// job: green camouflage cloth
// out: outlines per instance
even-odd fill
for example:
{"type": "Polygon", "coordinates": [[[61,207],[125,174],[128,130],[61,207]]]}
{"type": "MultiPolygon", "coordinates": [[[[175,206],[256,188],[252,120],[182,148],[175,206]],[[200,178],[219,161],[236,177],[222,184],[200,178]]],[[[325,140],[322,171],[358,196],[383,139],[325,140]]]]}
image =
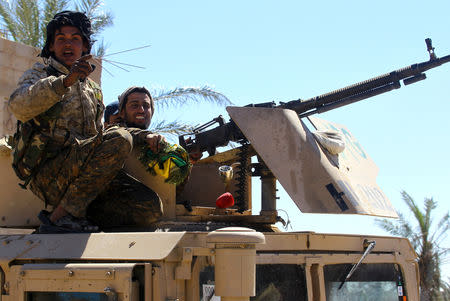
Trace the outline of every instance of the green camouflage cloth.
{"type": "Polygon", "coordinates": [[[105,190],[89,205],[87,213],[88,218],[103,229],[112,227],[123,226],[148,226],[157,221],[162,216],[162,203],[156,193],[140,182],[129,175],[122,169],[105,190]]]}
{"type": "MultiPolygon", "coordinates": [[[[54,206],[61,204],[68,212],[77,217],[85,217],[88,205],[96,199],[110,182],[116,183],[115,179],[122,167],[134,144],[143,142],[148,132],[128,130],[120,127],[113,127],[103,131],[102,118],[104,107],[100,88],[91,80],[81,81],[68,88],[63,86],[63,75],[68,73],[68,69],[50,57],[49,63],[61,76],[48,76],[44,64],[37,63],[20,78],[18,87],[11,96],[9,102],[9,107],[16,117],[25,124],[32,124],[34,129],[38,128],[30,139],[33,149],[37,150],[46,149],[46,155],[33,177],[30,184],[31,190],[41,199],[47,203],[54,206]],[[58,114],[48,114],[56,109],[58,114]]],[[[159,198],[154,192],[147,188],[149,198],[142,200],[143,204],[130,204],[129,208],[133,207],[151,211],[142,214],[153,220],[161,215],[162,210],[159,198]],[[148,206],[150,197],[152,205],[148,206]]],[[[21,150],[19,140],[15,148],[16,152],[21,150]]],[[[113,203],[101,201],[111,208],[113,203]]],[[[118,214],[123,214],[123,208],[118,209],[118,214]]],[[[109,215],[114,209],[107,209],[109,215]]]]}
{"type": "Polygon", "coordinates": [[[43,133],[48,135],[54,142],[67,145],[90,138],[98,134],[103,128],[102,118],[104,107],[102,100],[101,90],[96,84],[89,80],[78,82],[69,88],[65,88],[63,84],[63,75],[68,73],[68,69],[50,57],[49,64],[61,74],[61,76],[47,76],[46,67],[40,63],[36,63],[31,69],[26,71],[19,80],[18,87],[11,96],[9,102],[9,108],[18,120],[25,122],[36,117],[52,108],[55,104],[60,103],[62,107],[58,118],[51,121],[50,128],[43,133]]]}
{"type": "Polygon", "coordinates": [[[161,202],[157,194],[143,184],[125,174],[121,168],[131,149],[131,135],[124,128],[115,128],[106,130],[103,136],[103,143],[99,144],[95,139],[78,147],[69,148],[53,159],[48,161],[40,170],[31,183],[31,190],[40,198],[55,206],[61,203],[66,210],[76,217],[85,217],[88,206],[90,207],[88,215],[94,223],[101,227],[107,227],[123,225],[148,225],[161,216],[162,212],[161,202]]]}

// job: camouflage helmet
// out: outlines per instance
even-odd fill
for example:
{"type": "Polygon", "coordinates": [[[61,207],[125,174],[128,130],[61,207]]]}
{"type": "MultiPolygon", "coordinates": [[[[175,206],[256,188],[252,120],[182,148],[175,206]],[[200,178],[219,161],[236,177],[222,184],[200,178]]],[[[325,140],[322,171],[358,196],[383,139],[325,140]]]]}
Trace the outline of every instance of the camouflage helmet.
{"type": "Polygon", "coordinates": [[[106,122],[110,122],[110,117],[119,113],[119,103],[120,102],[116,101],[106,106],[104,113],[104,121],[106,122]]]}
{"type": "Polygon", "coordinates": [[[91,23],[89,19],[85,14],[81,12],[71,11],[63,11],[56,14],[51,21],[47,24],[46,31],[46,41],[40,55],[41,57],[48,58],[51,56],[50,46],[54,41],[54,37],[56,30],[57,30],[64,26],[73,26],[78,28],[87,47],[87,52],[82,54],[84,55],[90,53],[94,41],[90,39],[93,33],[91,23]]]}

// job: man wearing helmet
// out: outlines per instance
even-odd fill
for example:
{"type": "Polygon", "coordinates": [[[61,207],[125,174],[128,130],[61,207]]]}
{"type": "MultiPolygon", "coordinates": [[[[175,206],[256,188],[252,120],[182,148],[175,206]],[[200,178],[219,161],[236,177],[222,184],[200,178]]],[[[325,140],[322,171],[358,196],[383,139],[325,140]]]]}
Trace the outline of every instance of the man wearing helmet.
{"type": "MultiPolygon", "coordinates": [[[[114,128],[103,130],[102,118],[104,109],[102,94],[99,86],[88,78],[94,68],[89,62],[92,43],[91,38],[92,32],[90,20],[82,12],[64,11],[55,15],[47,26],[47,39],[40,56],[44,59],[45,65],[37,63],[20,78],[18,87],[10,97],[9,107],[19,121],[17,134],[15,138],[13,167],[25,187],[29,182],[32,192],[47,204],[52,205],[55,209],[50,213],[42,211],[39,217],[43,223],[40,228],[40,232],[88,232],[97,230],[96,226],[87,221],[86,212],[88,207],[118,174],[133,146],[144,143],[156,145],[149,133],[144,131],[133,134],[123,128],[114,128]]],[[[161,213],[161,204],[157,195],[153,195],[155,211],[161,213]]],[[[153,221],[159,216],[152,215],[153,221]]]]}

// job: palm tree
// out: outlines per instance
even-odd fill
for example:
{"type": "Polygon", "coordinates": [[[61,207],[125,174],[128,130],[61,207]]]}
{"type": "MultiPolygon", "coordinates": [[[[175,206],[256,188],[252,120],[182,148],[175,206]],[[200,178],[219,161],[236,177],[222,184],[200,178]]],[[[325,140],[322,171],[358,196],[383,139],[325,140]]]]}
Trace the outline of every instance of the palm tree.
{"type": "MultiPolygon", "coordinates": [[[[170,90],[162,90],[152,91],[153,98],[155,102],[156,109],[158,110],[178,107],[193,104],[191,103],[198,104],[205,101],[211,103],[213,103],[219,106],[224,106],[232,104],[230,100],[224,95],[214,90],[207,86],[202,87],[180,87],[170,90]]],[[[173,136],[184,134],[191,132],[195,126],[191,124],[187,124],[181,121],[169,121],[162,120],[151,124],[151,130],[162,134],[167,134],[173,136]]]]}
{"type": "MultiPolygon", "coordinates": [[[[94,34],[93,36],[94,40],[98,37],[99,33],[105,29],[105,28],[113,25],[113,17],[111,12],[101,10],[102,2],[101,0],[82,0],[79,4],[75,3],[75,10],[78,11],[85,12],[87,16],[92,22],[92,27],[94,34]]],[[[96,46],[95,51],[96,56],[101,57],[105,54],[106,49],[105,45],[103,41],[98,42],[96,46]]]]}
{"type": "MultiPolygon", "coordinates": [[[[69,8],[69,0],[44,0],[40,1],[32,0],[14,0],[8,1],[4,0],[0,0],[0,14],[1,20],[6,29],[7,34],[15,41],[20,42],[35,47],[42,48],[45,42],[46,34],[46,26],[56,13],[69,8]]],[[[74,10],[85,12],[91,20],[94,33],[94,38],[103,30],[107,27],[113,24],[113,18],[110,12],[105,12],[101,10],[102,0],[81,0],[72,4],[74,10]]],[[[100,56],[104,53],[104,45],[102,41],[93,52],[100,56]]]]}
{"type": "Polygon", "coordinates": [[[392,234],[409,238],[419,258],[420,285],[421,293],[421,300],[429,301],[438,300],[442,300],[440,289],[444,287],[441,281],[440,267],[442,262],[450,250],[450,249],[440,247],[440,244],[445,237],[450,225],[450,216],[448,212],[439,220],[436,226],[432,227],[433,222],[432,211],[437,207],[437,203],[431,198],[424,198],[424,211],[421,210],[411,196],[402,190],[402,198],[405,203],[414,217],[414,223],[409,222],[403,214],[399,214],[399,219],[396,223],[388,220],[378,220],[377,222],[380,227],[392,234]]]}
{"type": "Polygon", "coordinates": [[[450,301],[450,279],[448,279],[446,283],[445,281],[442,286],[442,300],[445,301],[450,301]]]}

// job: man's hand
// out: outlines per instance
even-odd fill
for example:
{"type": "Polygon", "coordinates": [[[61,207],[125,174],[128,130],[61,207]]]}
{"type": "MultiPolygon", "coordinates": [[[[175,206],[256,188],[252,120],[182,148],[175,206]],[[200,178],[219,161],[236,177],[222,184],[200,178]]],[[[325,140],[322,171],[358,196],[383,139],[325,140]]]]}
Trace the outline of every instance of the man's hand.
{"type": "Polygon", "coordinates": [[[163,146],[167,143],[165,137],[161,135],[157,134],[148,134],[146,137],[146,141],[151,151],[156,154],[157,153],[161,150],[162,150],[163,146]]]}
{"type": "Polygon", "coordinates": [[[65,87],[69,87],[79,80],[83,80],[91,74],[94,70],[92,66],[88,61],[88,60],[92,58],[92,55],[87,55],[81,57],[81,58],[74,62],[70,68],[69,74],[64,77],[63,82],[65,87]]]}
{"type": "Polygon", "coordinates": [[[193,152],[189,153],[189,155],[190,163],[193,164],[197,163],[201,158],[202,157],[202,153],[200,152],[193,152]]]}

